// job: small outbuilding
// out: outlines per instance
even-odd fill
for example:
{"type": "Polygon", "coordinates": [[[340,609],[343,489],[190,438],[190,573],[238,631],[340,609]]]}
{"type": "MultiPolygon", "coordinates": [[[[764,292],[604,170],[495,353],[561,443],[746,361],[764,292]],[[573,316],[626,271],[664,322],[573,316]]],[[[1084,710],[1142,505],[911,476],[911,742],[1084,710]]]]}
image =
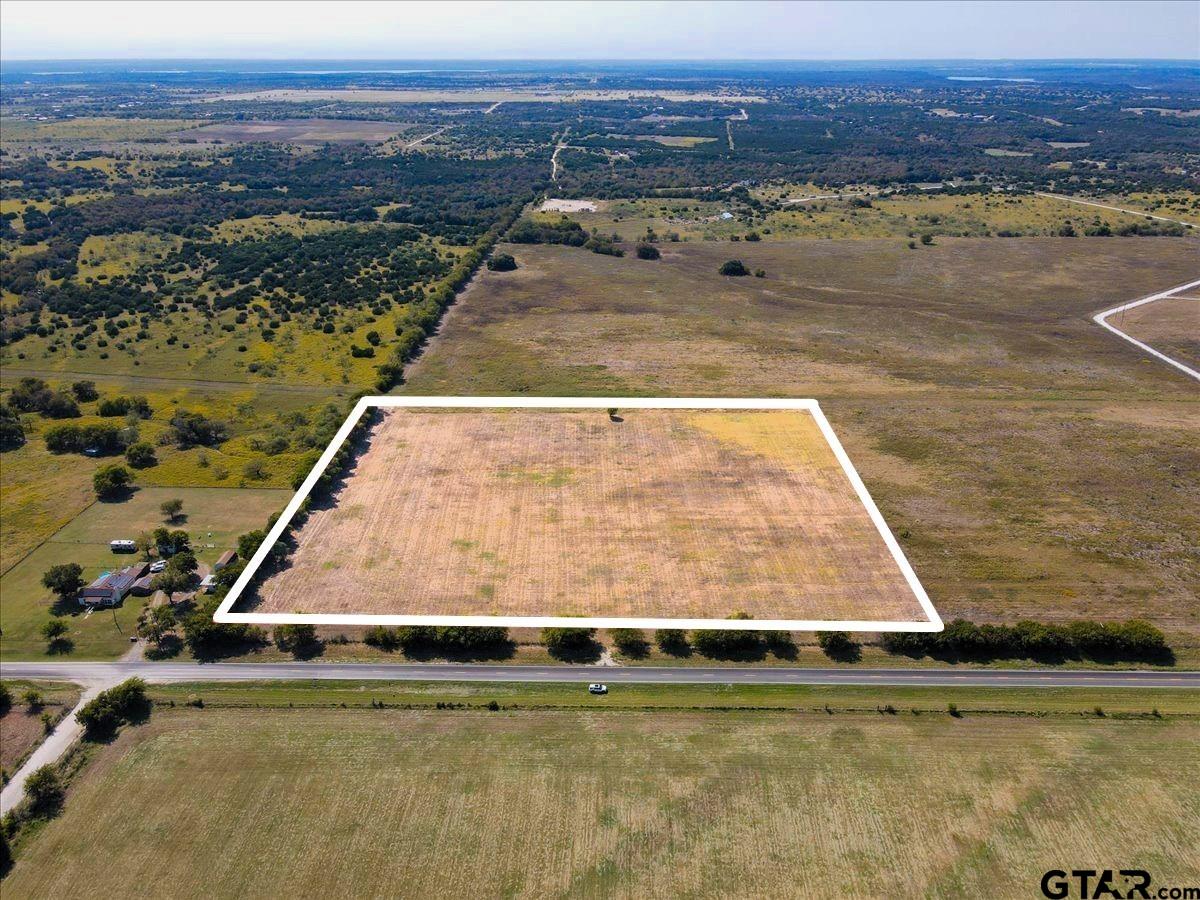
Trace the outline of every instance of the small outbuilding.
{"type": "Polygon", "coordinates": [[[214,571],[220,571],[238,560],[238,556],[235,550],[227,550],[219,557],[214,567],[214,571]]]}

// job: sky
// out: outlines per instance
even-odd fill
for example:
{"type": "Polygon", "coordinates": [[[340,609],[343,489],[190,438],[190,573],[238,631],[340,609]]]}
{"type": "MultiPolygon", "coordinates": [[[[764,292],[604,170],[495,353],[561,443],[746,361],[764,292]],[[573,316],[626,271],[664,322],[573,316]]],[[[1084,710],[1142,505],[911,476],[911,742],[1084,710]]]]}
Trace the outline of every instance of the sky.
{"type": "Polygon", "coordinates": [[[1200,54],[1200,0],[1164,0],[1048,2],[771,2],[623,2],[367,2],[308,0],[285,2],[182,0],[149,3],[48,0],[5,0],[0,6],[0,57],[6,60],[39,59],[231,58],[252,59],[938,59],[1199,58],[1200,54]]]}

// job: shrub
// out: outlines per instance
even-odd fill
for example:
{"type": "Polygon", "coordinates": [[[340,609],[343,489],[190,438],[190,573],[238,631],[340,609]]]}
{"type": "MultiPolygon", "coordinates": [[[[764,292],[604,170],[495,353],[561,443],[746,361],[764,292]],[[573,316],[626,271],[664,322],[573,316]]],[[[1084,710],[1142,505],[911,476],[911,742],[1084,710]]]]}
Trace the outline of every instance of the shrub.
{"type": "Polygon", "coordinates": [[[97,409],[97,414],[104,417],[121,417],[133,413],[139,418],[146,419],[151,417],[152,411],[146,398],[142,396],[118,396],[102,400],[97,409]]]}
{"type": "Polygon", "coordinates": [[[514,257],[510,254],[506,253],[499,253],[491,257],[487,262],[487,268],[492,271],[503,272],[516,270],[518,267],[514,257]]]}
{"type": "Polygon", "coordinates": [[[754,231],[751,231],[745,235],[744,240],[748,242],[757,242],[761,241],[761,237],[759,233],[754,231]]]}
{"type": "Polygon", "coordinates": [[[41,693],[34,689],[28,689],[22,695],[22,701],[28,712],[36,712],[42,709],[45,701],[41,693]]]}
{"type": "Polygon", "coordinates": [[[722,264],[719,270],[719,274],[726,276],[746,276],[751,274],[741,260],[729,260],[722,264]]]}
{"type": "Polygon", "coordinates": [[[637,245],[636,250],[636,255],[638,259],[647,260],[657,260],[661,258],[661,253],[658,248],[650,244],[642,243],[637,245]]]}
{"type": "Polygon", "coordinates": [[[364,636],[364,644],[392,652],[400,646],[399,637],[395,629],[377,625],[368,629],[364,636]]]}

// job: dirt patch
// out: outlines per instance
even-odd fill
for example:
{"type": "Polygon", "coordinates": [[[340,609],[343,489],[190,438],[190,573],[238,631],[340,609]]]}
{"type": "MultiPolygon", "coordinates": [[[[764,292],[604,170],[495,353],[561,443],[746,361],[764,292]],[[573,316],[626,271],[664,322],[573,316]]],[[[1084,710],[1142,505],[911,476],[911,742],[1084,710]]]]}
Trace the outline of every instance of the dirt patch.
{"type": "Polygon", "coordinates": [[[562,199],[546,199],[539,208],[539,212],[562,212],[566,213],[581,212],[596,212],[598,208],[594,201],[562,199]]]}

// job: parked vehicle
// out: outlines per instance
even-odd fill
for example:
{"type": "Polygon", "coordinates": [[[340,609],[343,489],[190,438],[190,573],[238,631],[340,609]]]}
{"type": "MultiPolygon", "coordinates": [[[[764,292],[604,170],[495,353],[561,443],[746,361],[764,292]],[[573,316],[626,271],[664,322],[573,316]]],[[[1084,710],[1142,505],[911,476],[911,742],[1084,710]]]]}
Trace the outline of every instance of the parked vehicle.
{"type": "Polygon", "coordinates": [[[607,685],[600,683],[592,683],[588,685],[588,693],[600,695],[607,694],[608,690],[607,685]]]}
{"type": "Polygon", "coordinates": [[[137,549],[135,541],[131,540],[118,539],[110,542],[110,550],[115,553],[127,553],[136,552],[137,549]]]}

